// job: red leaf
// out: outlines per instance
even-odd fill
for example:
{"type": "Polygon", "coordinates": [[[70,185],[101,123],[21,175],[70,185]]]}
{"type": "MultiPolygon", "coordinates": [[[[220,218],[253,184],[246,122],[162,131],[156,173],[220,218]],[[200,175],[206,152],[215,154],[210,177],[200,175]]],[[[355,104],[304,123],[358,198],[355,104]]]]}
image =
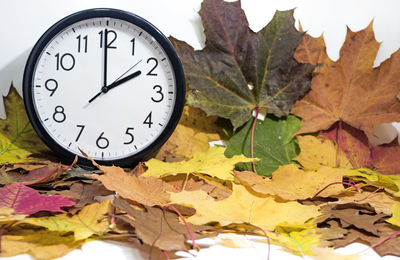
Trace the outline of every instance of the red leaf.
{"type": "Polygon", "coordinates": [[[54,175],[58,173],[56,172],[60,169],[60,165],[54,166],[48,165],[34,170],[30,170],[28,174],[22,174],[15,172],[10,172],[8,173],[4,171],[0,172],[0,184],[8,184],[13,182],[17,182],[22,184],[29,185],[38,183],[45,182],[50,179],[54,175]]]}
{"type": "MultiPolygon", "coordinates": [[[[353,127],[343,122],[341,137],[340,150],[345,153],[346,157],[350,160],[351,163],[354,168],[367,167],[371,166],[371,157],[370,144],[367,137],[364,132],[353,127]]],[[[322,136],[333,141],[338,142],[338,123],[336,123],[328,130],[322,132],[322,136]]]]}
{"type": "Polygon", "coordinates": [[[40,194],[35,190],[24,185],[20,183],[12,183],[0,189],[0,207],[7,207],[15,209],[15,214],[31,214],[42,211],[64,212],[61,207],[71,206],[75,205],[75,201],[59,195],[47,196],[40,194]]]}
{"type": "Polygon", "coordinates": [[[384,174],[400,174],[400,147],[398,143],[396,138],[392,143],[375,147],[374,146],[371,150],[372,163],[376,170],[384,174]]]}

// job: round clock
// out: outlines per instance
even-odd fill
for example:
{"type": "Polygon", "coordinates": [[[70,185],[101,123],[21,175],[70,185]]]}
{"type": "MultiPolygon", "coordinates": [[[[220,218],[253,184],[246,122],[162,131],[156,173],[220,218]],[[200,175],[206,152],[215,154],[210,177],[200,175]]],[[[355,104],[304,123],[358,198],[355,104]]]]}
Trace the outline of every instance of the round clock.
{"type": "Polygon", "coordinates": [[[57,154],[64,159],[70,161],[78,154],[80,164],[91,165],[82,155],[79,148],[101,164],[109,165],[113,164],[126,167],[133,166],[136,162],[147,159],[156,152],[172,133],[180,118],[185,100],[185,87],[183,71],[178,57],[171,43],[159,30],[143,18],[124,11],[113,9],[90,9],[73,14],[59,21],[43,34],[32,50],[26,65],[23,82],[23,95],[28,116],[34,128],[42,140],[57,154]]]}

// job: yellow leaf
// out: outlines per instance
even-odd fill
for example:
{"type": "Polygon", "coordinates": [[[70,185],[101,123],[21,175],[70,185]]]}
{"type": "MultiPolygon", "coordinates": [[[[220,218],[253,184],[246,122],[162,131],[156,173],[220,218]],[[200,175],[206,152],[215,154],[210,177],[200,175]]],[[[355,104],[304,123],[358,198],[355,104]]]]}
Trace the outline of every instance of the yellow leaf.
{"type": "MultiPolygon", "coordinates": [[[[263,194],[267,194],[279,196],[283,199],[288,200],[306,199],[312,197],[329,184],[336,182],[341,182],[346,169],[332,168],[324,166],[319,168],[317,171],[303,171],[292,164],[280,166],[276,171],[272,173],[272,179],[265,179],[252,172],[235,172],[235,177],[242,183],[249,187],[256,192],[263,194]]],[[[320,197],[330,197],[328,196],[339,194],[345,190],[342,185],[332,185],[319,194],[320,197]]]]}
{"type": "Polygon", "coordinates": [[[0,164],[11,163],[18,163],[30,161],[29,156],[34,153],[39,153],[44,151],[48,151],[48,149],[42,142],[33,129],[26,114],[24,104],[22,99],[17,92],[14,87],[11,87],[8,96],[4,99],[5,109],[7,116],[6,120],[0,120],[0,164]]]}
{"type": "Polygon", "coordinates": [[[30,254],[34,259],[43,260],[54,259],[65,255],[71,251],[79,247],[85,240],[77,241],[76,242],[73,235],[65,235],[65,233],[55,232],[44,230],[19,229],[15,230],[12,229],[7,232],[7,234],[2,236],[2,246],[0,256],[3,257],[9,257],[21,254],[30,254]]]}
{"type": "Polygon", "coordinates": [[[24,219],[28,215],[17,214],[19,215],[14,215],[14,209],[6,207],[0,207],[0,224],[5,224],[9,222],[16,221],[24,219]]]}
{"type": "Polygon", "coordinates": [[[223,200],[216,201],[204,191],[198,190],[190,192],[184,191],[177,193],[171,193],[171,203],[181,204],[187,206],[192,207],[196,209],[196,213],[187,219],[190,223],[201,225],[211,222],[218,222],[224,226],[233,223],[249,223],[257,226],[265,230],[272,230],[281,223],[285,222],[296,225],[302,225],[307,221],[319,215],[318,206],[306,206],[296,202],[290,202],[282,203],[276,202],[274,197],[270,196],[266,197],[259,197],[251,193],[243,186],[233,184],[233,192],[231,196],[223,200]]]}
{"type": "Polygon", "coordinates": [[[68,232],[74,232],[75,240],[80,240],[88,238],[94,234],[101,235],[106,232],[109,228],[109,223],[108,218],[104,217],[110,210],[110,201],[102,201],[104,202],[91,204],[85,207],[76,215],[69,217],[65,214],[61,215],[47,217],[29,218],[23,220],[19,222],[44,227],[51,231],[68,232]]]}
{"type": "MultiPolygon", "coordinates": [[[[337,167],[338,154],[336,145],[331,140],[318,138],[311,135],[307,135],[305,136],[297,136],[300,148],[300,154],[293,160],[297,160],[306,170],[317,170],[322,166],[337,167]]],[[[344,153],[341,153],[341,159],[340,166],[347,169],[352,167],[350,162],[344,153]]]]}
{"type": "Polygon", "coordinates": [[[174,175],[181,173],[197,173],[206,174],[224,180],[234,180],[232,172],[236,163],[242,162],[250,162],[255,159],[248,158],[243,155],[237,155],[227,159],[224,154],[226,148],[222,147],[211,147],[205,152],[201,152],[194,154],[193,158],[189,161],[175,162],[173,163],[163,162],[153,158],[144,164],[149,168],[142,176],[149,177],[149,176],[158,177],[162,177],[174,175]]]}
{"type": "Polygon", "coordinates": [[[277,232],[269,234],[271,238],[271,242],[282,247],[287,251],[294,254],[299,255],[310,255],[314,252],[310,251],[312,247],[321,245],[322,241],[321,240],[321,235],[317,233],[316,229],[308,229],[292,231],[288,231],[281,227],[278,227],[277,232]]]}
{"type": "Polygon", "coordinates": [[[179,123],[171,136],[156,155],[156,159],[170,161],[172,157],[179,159],[189,159],[197,152],[205,152],[209,147],[209,142],[219,140],[225,138],[221,128],[214,125],[217,118],[216,116],[207,117],[205,112],[197,108],[185,106],[179,123]]]}
{"type": "Polygon", "coordinates": [[[346,171],[345,176],[358,181],[362,180],[368,184],[378,187],[384,187],[386,191],[392,194],[393,196],[400,197],[400,175],[384,175],[378,172],[365,168],[361,168],[359,169],[354,169],[346,171]]]}
{"type": "Polygon", "coordinates": [[[392,210],[393,214],[391,218],[387,219],[386,221],[398,227],[400,227],[400,203],[396,203],[393,207],[392,210]]]}

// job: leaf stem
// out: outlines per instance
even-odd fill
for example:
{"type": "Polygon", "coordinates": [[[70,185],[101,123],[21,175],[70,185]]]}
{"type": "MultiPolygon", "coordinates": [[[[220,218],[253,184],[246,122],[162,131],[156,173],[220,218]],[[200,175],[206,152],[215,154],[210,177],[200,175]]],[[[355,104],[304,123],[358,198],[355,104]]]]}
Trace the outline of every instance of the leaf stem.
{"type": "Polygon", "coordinates": [[[168,255],[165,250],[161,250],[163,254],[164,255],[166,260],[170,260],[169,256],[168,255]]]}
{"type": "Polygon", "coordinates": [[[335,182],[331,183],[327,185],[313,196],[311,199],[311,200],[315,199],[318,195],[330,186],[333,185],[339,184],[351,186],[357,190],[359,193],[360,191],[360,190],[355,184],[347,182],[335,182]]]}
{"type": "MultiPolygon", "coordinates": [[[[258,116],[260,112],[260,109],[257,105],[255,108],[256,113],[254,118],[251,131],[250,142],[250,150],[251,158],[254,159],[254,135],[255,127],[258,116]]],[[[252,168],[253,172],[257,173],[256,170],[255,163],[256,162],[252,161],[252,168]]]]}
{"type": "Polygon", "coordinates": [[[337,140],[336,144],[337,142],[338,152],[338,158],[337,167],[340,167],[341,155],[341,150],[342,134],[342,120],[340,119],[338,124],[339,124],[337,135],[337,140]]]}
{"type": "Polygon", "coordinates": [[[382,188],[384,187],[380,187],[378,188],[374,191],[363,198],[356,200],[353,201],[358,202],[359,202],[364,200],[368,198],[380,190],[384,189],[382,188]]]}
{"type": "Polygon", "coordinates": [[[167,205],[169,206],[163,206],[162,209],[170,209],[174,211],[174,212],[178,214],[178,215],[181,219],[185,225],[188,232],[189,236],[190,237],[192,241],[192,245],[194,249],[198,249],[199,250],[200,248],[196,243],[192,232],[188,224],[182,214],[172,205],[167,205]]]}
{"type": "Polygon", "coordinates": [[[267,260],[271,259],[270,258],[270,244],[271,246],[270,237],[266,234],[265,230],[258,226],[254,225],[250,223],[247,223],[251,226],[259,230],[263,233],[267,240],[268,246],[268,253],[267,260]]]}
{"type": "Polygon", "coordinates": [[[362,253],[369,249],[372,249],[378,246],[387,240],[400,234],[400,230],[397,231],[389,235],[376,243],[372,245],[368,248],[360,252],[361,253],[362,253]]]}

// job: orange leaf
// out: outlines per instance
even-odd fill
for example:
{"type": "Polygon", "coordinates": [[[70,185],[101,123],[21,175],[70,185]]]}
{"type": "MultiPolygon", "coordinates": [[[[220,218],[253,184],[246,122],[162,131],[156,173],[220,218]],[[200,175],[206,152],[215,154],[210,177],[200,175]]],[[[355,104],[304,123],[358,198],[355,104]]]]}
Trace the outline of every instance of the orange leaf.
{"type": "Polygon", "coordinates": [[[296,57],[302,62],[319,62],[324,64],[316,69],[312,81],[312,89],[302,100],[297,101],[291,112],[303,119],[301,128],[296,134],[319,131],[327,129],[337,121],[341,120],[356,128],[369,132],[373,132],[373,125],[377,124],[400,121],[400,103],[396,96],[400,90],[400,76],[398,72],[400,67],[400,51],[395,52],[392,56],[377,68],[372,67],[380,44],[375,40],[371,23],[366,29],[355,33],[348,29],[346,40],[340,52],[340,59],[336,62],[331,61],[326,55],[325,46],[320,38],[316,39],[305,37],[297,51],[296,57]]]}

